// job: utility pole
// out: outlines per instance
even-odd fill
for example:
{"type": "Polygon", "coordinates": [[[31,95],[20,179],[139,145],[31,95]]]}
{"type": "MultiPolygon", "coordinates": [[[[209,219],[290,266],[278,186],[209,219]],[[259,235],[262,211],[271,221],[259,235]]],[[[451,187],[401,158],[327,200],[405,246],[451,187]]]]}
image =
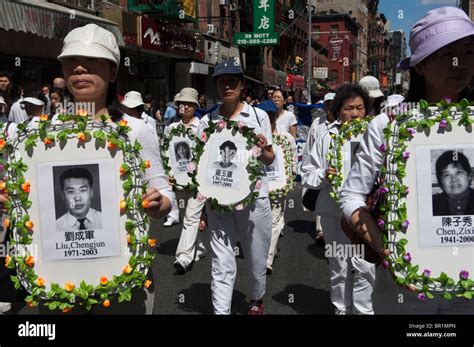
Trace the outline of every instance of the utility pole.
{"type": "Polygon", "coordinates": [[[312,67],[312,59],[311,61],[312,56],[311,52],[312,48],[312,15],[314,6],[312,5],[310,0],[308,0],[308,21],[309,25],[308,30],[308,80],[307,78],[308,99],[307,104],[311,104],[312,103],[311,96],[311,87],[312,67]]]}

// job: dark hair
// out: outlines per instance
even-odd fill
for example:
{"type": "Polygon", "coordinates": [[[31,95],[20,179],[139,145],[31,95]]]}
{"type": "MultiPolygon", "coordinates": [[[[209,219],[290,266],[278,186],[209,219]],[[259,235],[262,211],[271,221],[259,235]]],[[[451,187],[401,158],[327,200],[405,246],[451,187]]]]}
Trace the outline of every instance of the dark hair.
{"type": "Polygon", "coordinates": [[[53,94],[54,93],[59,95],[61,101],[63,101],[64,97],[64,92],[61,88],[53,87],[50,91],[49,95],[53,94]]]}
{"type": "Polygon", "coordinates": [[[0,77],[7,77],[11,83],[12,80],[12,73],[5,71],[0,71],[0,77]]]}
{"type": "Polygon", "coordinates": [[[410,70],[410,83],[408,92],[406,102],[417,102],[421,100],[422,99],[426,99],[426,96],[425,81],[423,76],[417,73],[413,67],[411,67],[410,70]]]}
{"type": "Polygon", "coordinates": [[[190,150],[188,144],[185,142],[179,142],[175,144],[175,153],[177,158],[178,156],[178,148],[180,148],[181,147],[186,149],[186,159],[190,159],[190,150]]]}
{"type": "Polygon", "coordinates": [[[284,90],[281,89],[277,89],[273,91],[272,96],[273,98],[273,94],[275,94],[277,92],[281,92],[282,95],[285,100],[288,98],[288,93],[284,90]]]}
{"type": "Polygon", "coordinates": [[[471,167],[468,159],[462,152],[450,150],[445,152],[437,159],[435,167],[436,169],[436,175],[438,182],[443,190],[444,190],[441,183],[441,179],[442,171],[446,168],[451,164],[453,164],[455,168],[460,167],[466,171],[470,177],[471,173],[471,167]],[[455,155],[457,160],[455,160],[455,155]]]}
{"type": "Polygon", "coordinates": [[[237,150],[237,148],[235,144],[233,142],[229,141],[225,141],[225,142],[221,144],[220,149],[221,150],[227,147],[228,148],[235,150],[237,150]]]}
{"type": "Polygon", "coordinates": [[[335,96],[332,102],[330,107],[330,111],[335,119],[339,119],[339,113],[343,105],[345,100],[351,98],[360,97],[363,99],[365,110],[366,108],[366,113],[369,112],[369,97],[367,92],[363,88],[363,87],[358,84],[346,84],[341,86],[336,89],[335,96]]]}
{"type": "Polygon", "coordinates": [[[93,185],[93,178],[91,173],[87,170],[88,169],[76,167],[78,168],[74,168],[68,169],[62,172],[59,178],[61,189],[62,191],[64,188],[64,184],[66,179],[73,178],[83,178],[87,179],[90,187],[91,189],[93,185]]]}
{"type": "Polygon", "coordinates": [[[148,93],[145,97],[144,102],[147,103],[152,103],[153,101],[153,97],[149,94],[148,93]]]}

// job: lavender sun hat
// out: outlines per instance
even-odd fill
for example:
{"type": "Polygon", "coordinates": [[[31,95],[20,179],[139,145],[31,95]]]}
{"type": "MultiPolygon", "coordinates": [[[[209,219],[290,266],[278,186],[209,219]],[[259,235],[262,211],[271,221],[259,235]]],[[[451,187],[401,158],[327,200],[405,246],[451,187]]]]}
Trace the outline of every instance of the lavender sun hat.
{"type": "Polygon", "coordinates": [[[474,35],[474,22],[470,20],[466,13],[460,9],[450,6],[446,6],[431,10],[415,24],[410,33],[410,44],[411,57],[406,58],[399,63],[397,69],[407,70],[415,66],[437,50],[458,40],[469,36],[474,35]]]}

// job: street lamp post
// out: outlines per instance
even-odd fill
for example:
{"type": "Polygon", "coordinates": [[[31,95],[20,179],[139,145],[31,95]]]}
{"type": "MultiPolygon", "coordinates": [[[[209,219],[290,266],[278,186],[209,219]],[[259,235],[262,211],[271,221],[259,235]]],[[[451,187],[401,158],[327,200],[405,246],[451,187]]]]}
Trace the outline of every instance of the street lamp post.
{"type": "Polygon", "coordinates": [[[307,103],[310,104],[312,103],[311,96],[311,87],[312,65],[311,55],[312,45],[312,16],[313,10],[316,7],[310,4],[312,3],[308,0],[308,21],[309,25],[308,30],[308,77],[307,81],[308,95],[308,99],[307,103]]]}

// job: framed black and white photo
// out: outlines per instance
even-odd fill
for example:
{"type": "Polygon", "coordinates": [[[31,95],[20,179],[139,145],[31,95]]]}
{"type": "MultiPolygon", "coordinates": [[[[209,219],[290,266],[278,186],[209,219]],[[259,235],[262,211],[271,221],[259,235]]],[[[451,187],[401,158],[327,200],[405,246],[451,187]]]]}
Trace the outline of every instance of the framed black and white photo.
{"type": "Polygon", "coordinates": [[[242,127],[236,122],[231,121],[227,123],[222,119],[217,124],[213,124],[203,132],[196,147],[197,157],[196,169],[193,173],[192,180],[200,198],[208,200],[213,208],[225,211],[240,208],[254,200],[258,196],[254,192],[257,188],[257,182],[264,173],[263,165],[257,158],[260,150],[256,146],[255,134],[252,129],[242,127]]]}
{"type": "Polygon", "coordinates": [[[188,189],[191,179],[188,174],[194,170],[194,162],[192,150],[194,145],[194,136],[190,130],[182,125],[172,129],[169,135],[164,138],[164,142],[162,148],[162,156],[163,166],[167,175],[173,178],[172,184],[179,190],[188,189]]]}
{"type": "Polygon", "coordinates": [[[111,159],[103,159],[89,163],[85,161],[78,161],[74,166],[69,162],[37,163],[37,168],[39,187],[39,204],[41,224],[48,230],[54,230],[57,232],[44,233],[42,243],[45,260],[59,260],[96,258],[120,255],[120,248],[117,213],[113,203],[116,189],[114,185],[114,165],[111,159]]]}
{"type": "Polygon", "coordinates": [[[41,301],[51,309],[70,309],[76,306],[82,306],[89,310],[93,305],[102,303],[101,295],[111,299],[117,296],[130,295],[131,288],[145,281],[144,271],[150,267],[151,259],[148,255],[149,243],[146,235],[149,223],[141,198],[143,184],[142,178],[150,163],[139,157],[141,145],[137,142],[132,143],[126,134],[130,130],[125,119],[116,123],[102,122],[93,122],[82,116],[59,115],[61,123],[53,126],[48,119],[40,119],[37,127],[19,127],[17,136],[9,143],[0,135],[5,144],[0,152],[6,158],[7,184],[12,201],[8,206],[8,214],[15,223],[12,227],[12,238],[22,251],[11,257],[8,266],[16,269],[18,276],[12,276],[16,288],[24,287],[29,293],[26,299],[30,305],[38,305],[41,301]],[[80,295],[71,289],[75,284],[85,290],[80,295]],[[100,286],[106,277],[113,286],[100,286]]]}
{"type": "Polygon", "coordinates": [[[474,147],[472,132],[474,109],[466,99],[459,104],[448,106],[437,106],[427,107],[426,101],[420,110],[414,110],[407,114],[396,119],[385,131],[387,142],[380,145],[380,150],[388,155],[381,173],[382,185],[377,189],[383,198],[380,207],[381,214],[376,222],[386,236],[385,245],[390,251],[384,265],[390,268],[396,277],[396,282],[402,286],[411,286],[426,297],[432,298],[435,291],[447,300],[456,295],[471,299],[471,293],[465,289],[465,284],[474,270],[474,258],[473,189],[472,176],[474,161],[474,147]],[[426,282],[428,272],[430,281],[426,282]]]}
{"type": "Polygon", "coordinates": [[[426,247],[441,247],[464,246],[470,243],[468,238],[462,236],[472,236],[472,241],[474,245],[474,228],[472,234],[468,232],[474,225],[472,221],[474,217],[474,185],[472,179],[472,174],[474,167],[474,144],[463,144],[459,143],[448,145],[434,145],[420,146],[416,147],[417,169],[417,193],[419,203],[418,207],[420,238],[420,245],[426,247]]]}
{"type": "Polygon", "coordinates": [[[233,189],[235,190],[240,188],[240,183],[243,172],[242,168],[245,167],[245,158],[247,154],[246,145],[245,141],[235,139],[211,139],[212,143],[210,147],[211,152],[209,158],[206,179],[206,184],[213,186],[233,189]]]}

